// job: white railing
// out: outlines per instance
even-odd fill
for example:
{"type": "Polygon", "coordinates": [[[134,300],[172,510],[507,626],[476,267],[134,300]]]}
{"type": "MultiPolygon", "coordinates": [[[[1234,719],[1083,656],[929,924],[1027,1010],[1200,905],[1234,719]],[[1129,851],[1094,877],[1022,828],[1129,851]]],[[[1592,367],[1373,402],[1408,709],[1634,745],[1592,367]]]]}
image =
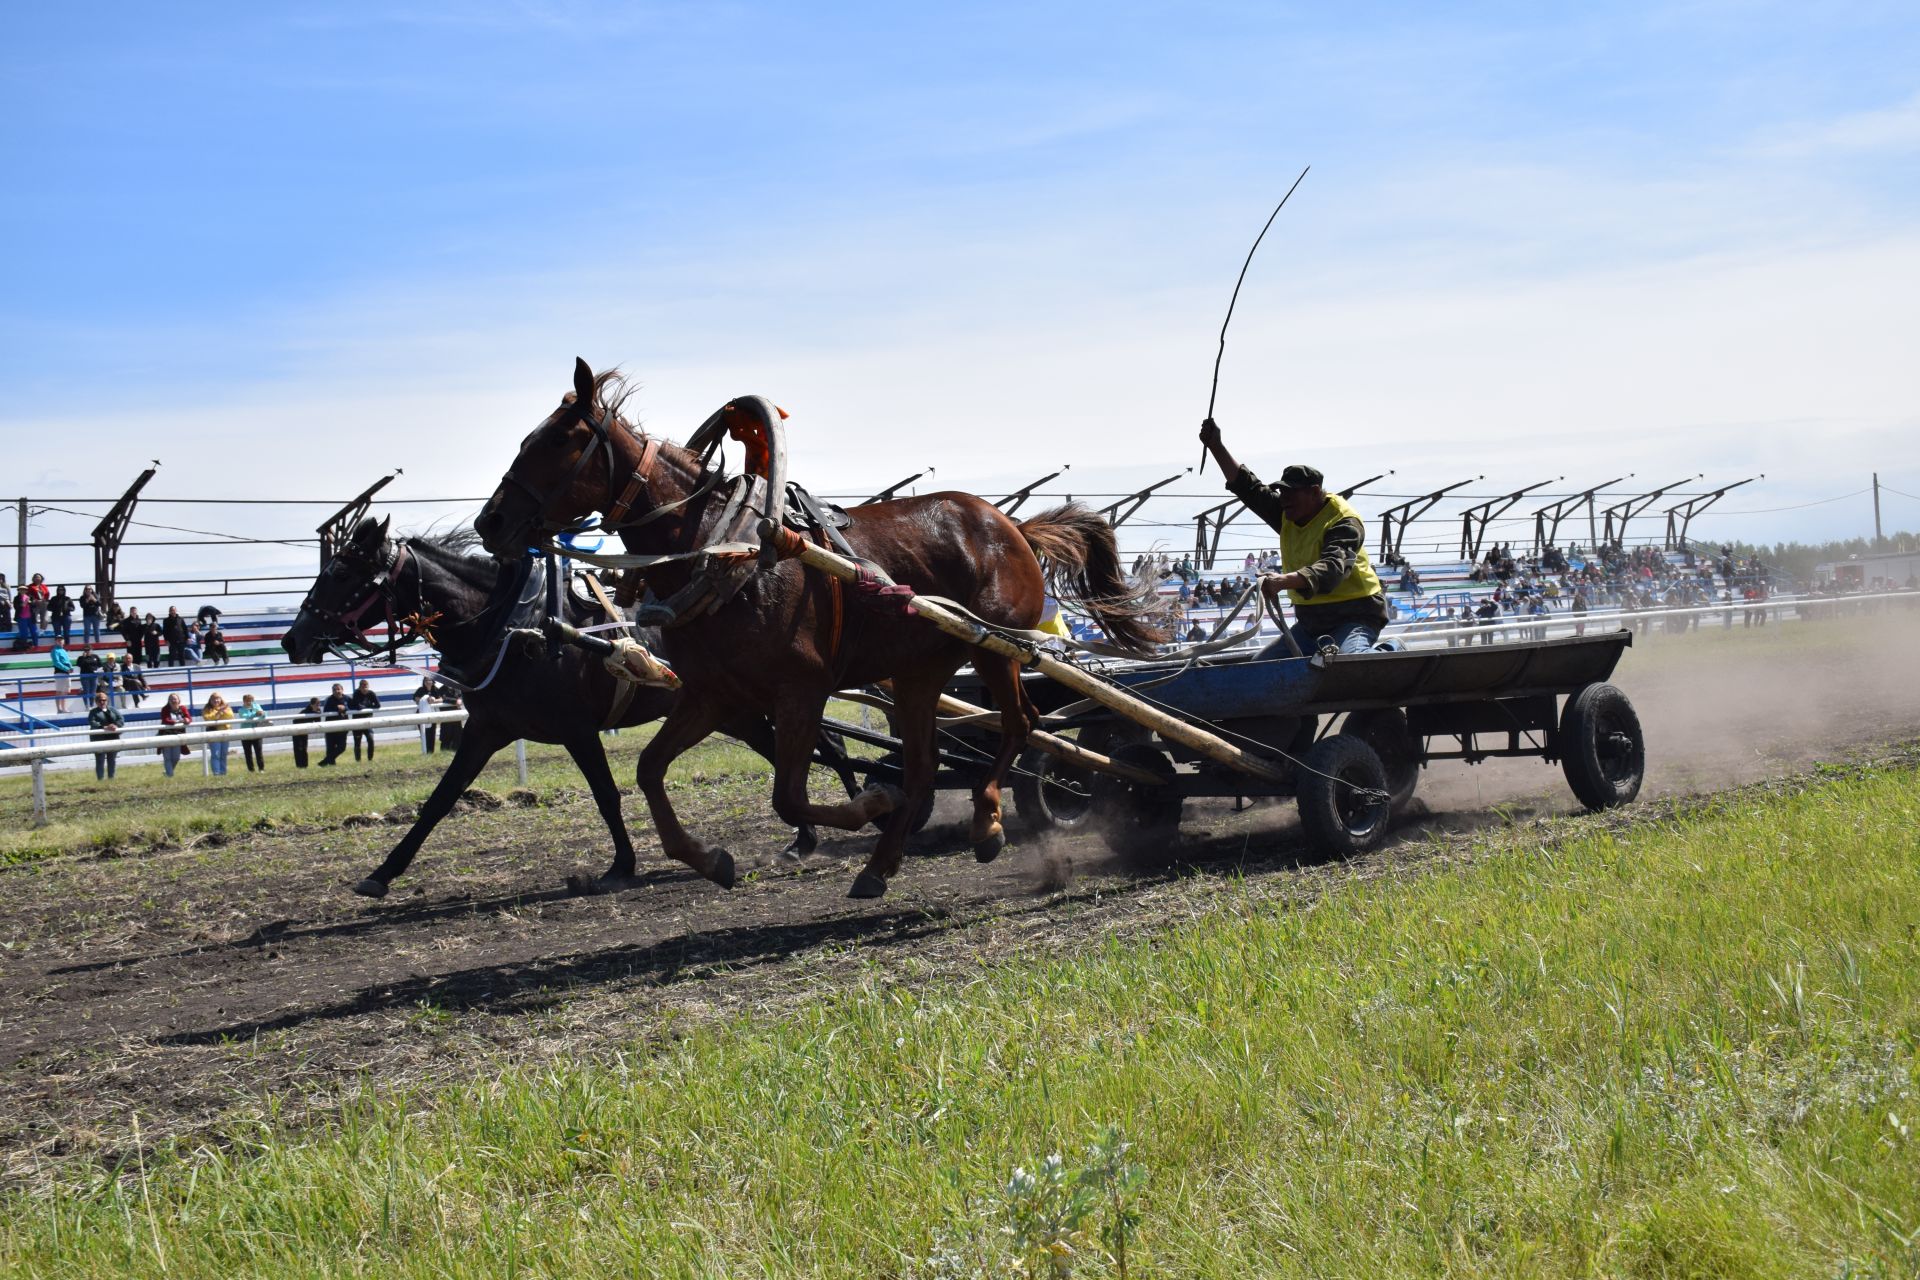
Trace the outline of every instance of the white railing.
{"type": "MultiPolygon", "coordinates": [[[[33,824],[38,827],[46,822],[46,761],[70,757],[117,753],[132,750],[172,749],[248,739],[272,739],[348,733],[465,722],[469,713],[463,710],[411,714],[348,717],[215,730],[199,729],[181,733],[155,733],[96,740],[42,745],[0,752],[0,765],[28,765],[32,771],[33,824]]],[[[520,786],[527,784],[527,764],[524,739],[515,742],[520,786]]]]}

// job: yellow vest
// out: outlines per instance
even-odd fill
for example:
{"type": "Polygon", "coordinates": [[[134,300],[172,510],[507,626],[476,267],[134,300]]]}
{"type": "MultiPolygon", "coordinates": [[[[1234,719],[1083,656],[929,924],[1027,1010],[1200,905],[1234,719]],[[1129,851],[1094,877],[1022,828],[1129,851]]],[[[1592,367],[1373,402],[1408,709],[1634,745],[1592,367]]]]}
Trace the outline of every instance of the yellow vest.
{"type": "MultiPolygon", "coordinates": [[[[1282,569],[1290,572],[1320,560],[1324,532],[1331,523],[1348,518],[1359,520],[1359,514],[1338,494],[1329,494],[1322,509],[1303,526],[1283,517],[1280,522],[1282,569]]],[[[1364,547],[1364,528],[1363,537],[1354,568],[1331,592],[1310,596],[1297,590],[1288,592],[1295,605],[1320,605],[1365,599],[1382,592],[1381,584],[1374,572],[1364,547]]]]}

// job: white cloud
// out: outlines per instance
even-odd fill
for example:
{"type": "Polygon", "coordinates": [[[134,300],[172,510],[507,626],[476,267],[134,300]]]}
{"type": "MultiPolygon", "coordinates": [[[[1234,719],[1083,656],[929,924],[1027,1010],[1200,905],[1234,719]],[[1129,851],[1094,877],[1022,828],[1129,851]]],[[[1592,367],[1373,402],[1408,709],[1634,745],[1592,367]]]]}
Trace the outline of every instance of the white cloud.
{"type": "Polygon", "coordinates": [[[1856,154],[1920,150],[1920,92],[1904,101],[1890,106],[1844,115],[1829,120],[1801,123],[1762,140],[1757,149],[1763,154],[1784,158],[1804,158],[1832,154],[1856,154]]]}

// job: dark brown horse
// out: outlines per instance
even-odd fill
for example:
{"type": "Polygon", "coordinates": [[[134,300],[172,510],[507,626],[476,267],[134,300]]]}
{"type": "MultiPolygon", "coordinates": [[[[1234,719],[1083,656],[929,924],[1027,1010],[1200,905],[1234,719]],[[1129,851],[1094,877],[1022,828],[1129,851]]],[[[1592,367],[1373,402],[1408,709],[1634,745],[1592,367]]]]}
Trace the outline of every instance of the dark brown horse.
{"type": "MultiPolygon", "coordinates": [[[[529,623],[512,615],[522,595],[538,604],[539,591],[519,592],[494,557],[471,555],[472,533],[389,539],[385,520],[362,519],[319,575],[281,644],[295,663],[317,662],[335,645],[369,646],[365,630],[383,619],[434,617],[431,634],[443,657],[443,673],[457,667],[477,686],[466,693],[467,722],[451,761],[413,823],[382,864],[355,885],[356,894],[383,898],[391,881],[407,869],[423,842],[497,752],[518,739],[564,745],[585,778],[614,843],[614,858],[606,876],[616,881],[634,876],[635,856],[599,733],[602,728],[637,727],[666,715],[679,694],[665,687],[641,686],[626,694],[601,662],[571,646],[550,662],[542,638],[529,631],[507,632],[507,625],[529,623]]],[[[774,730],[763,715],[726,725],[723,729],[772,759],[774,730]]],[[[856,785],[833,734],[821,741],[822,761],[837,769],[850,793],[856,785]]],[[[585,626],[594,611],[563,596],[564,620],[585,626]]],[[[788,851],[797,856],[816,847],[815,833],[802,828],[788,851]]]]}
{"type": "MultiPolygon", "coordinates": [[[[788,560],[752,575],[723,606],[662,632],[665,652],[684,683],[683,695],[639,760],[637,774],[665,851],[727,888],[736,878],[732,855],[696,839],[680,825],[663,783],[669,762],[731,718],[771,713],[776,727],[774,806],[783,821],[852,830],[885,816],[874,852],[852,885],[850,897],[879,897],[899,867],[904,841],[933,784],[936,702],[954,672],[971,658],[1001,714],[1001,745],[988,779],[975,788],[971,839],[977,858],[988,861],[1003,847],[1000,782],[1037,718],[1021,691],[1014,662],[976,650],[899,611],[868,607],[827,578],[788,560]],[[840,804],[814,804],[807,798],[807,765],[826,701],[835,690],[891,681],[906,793],[883,787],[840,804]]],[[[1039,623],[1046,591],[1086,607],[1117,645],[1145,652],[1164,636],[1148,619],[1152,599],[1123,579],[1111,529],[1100,516],[1071,504],[1018,524],[977,496],[948,492],[857,507],[845,535],[855,553],[916,594],[946,596],[990,624],[1025,629],[1039,623]]],[[[597,377],[583,361],[576,363],[574,390],[524,441],[512,466],[474,524],[486,548],[500,556],[519,556],[533,538],[607,511],[631,553],[658,555],[691,551],[712,541],[723,505],[700,458],[685,448],[638,432],[619,417],[622,382],[612,371],[597,377]]],[[[696,572],[683,562],[649,569],[646,584],[661,599],[683,590],[696,572]]]]}

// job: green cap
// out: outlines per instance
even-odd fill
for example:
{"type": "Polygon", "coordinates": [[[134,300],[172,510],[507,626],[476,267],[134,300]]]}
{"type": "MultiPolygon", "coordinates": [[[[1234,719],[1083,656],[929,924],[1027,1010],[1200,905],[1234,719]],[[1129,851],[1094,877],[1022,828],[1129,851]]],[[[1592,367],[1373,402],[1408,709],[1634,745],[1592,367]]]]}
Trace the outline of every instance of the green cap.
{"type": "Polygon", "coordinates": [[[1323,474],[1317,469],[1301,464],[1294,464],[1286,467],[1277,483],[1273,487],[1281,489],[1302,489],[1318,487],[1323,484],[1323,474]]]}

